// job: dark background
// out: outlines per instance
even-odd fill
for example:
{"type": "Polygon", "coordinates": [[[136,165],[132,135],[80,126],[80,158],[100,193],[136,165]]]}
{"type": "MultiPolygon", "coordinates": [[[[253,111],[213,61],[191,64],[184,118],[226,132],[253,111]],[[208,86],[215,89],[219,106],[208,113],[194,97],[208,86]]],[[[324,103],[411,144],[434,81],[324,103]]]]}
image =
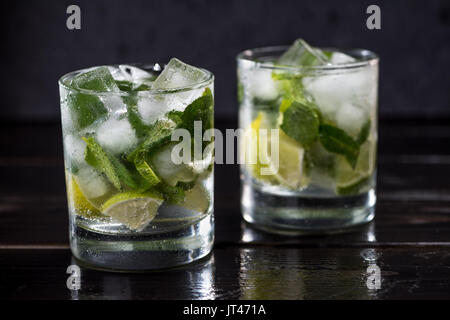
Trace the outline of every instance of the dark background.
{"type": "Polygon", "coordinates": [[[175,56],[188,63],[210,69],[216,76],[216,114],[219,119],[235,120],[237,112],[235,74],[235,55],[246,48],[289,43],[301,36],[313,45],[345,48],[356,47],[370,49],[380,55],[380,118],[450,118],[450,85],[448,72],[450,68],[450,1],[335,1],[331,0],[295,1],[282,0],[218,1],[195,0],[175,1],[141,1],[137,0],[117,1],[63,1],[59,0],[33,1],[20,0],[2,3],[1,31],[2,35],[1,63],[2,67],[0,121],[5,122],[19,121],[44,122],[57,122],[59,117],[58,77],[70,71],[94,65],[133,62],[167,62],[169,58],[175,56]],[[66,25],[66,7],[75,3],[81,7],[81,30],[67,30],[66,25]],[[366,9],[371,3],[381,6],[381,30],[367,30],[366,25],[366,9]]]}

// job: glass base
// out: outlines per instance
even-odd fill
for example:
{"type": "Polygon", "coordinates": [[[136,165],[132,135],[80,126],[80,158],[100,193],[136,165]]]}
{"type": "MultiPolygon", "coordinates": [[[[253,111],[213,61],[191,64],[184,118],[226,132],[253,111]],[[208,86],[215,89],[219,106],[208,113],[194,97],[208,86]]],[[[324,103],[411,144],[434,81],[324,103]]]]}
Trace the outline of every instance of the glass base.
{"type": "Polygon", "coordinates": [[[76,218],[70,223],[70,237],[71,249],[74,256],[88,267],[110,271],[124,272],[128,271],[139,272],[173,267],[189,263],[202,258],[209,254],[212,249],[214,238],[214,218],[212,212],[200,220],[194,223],[173,231],[153,234],[113,234],[101,233],[84,228],[81,223],[77,223],[76,218]]]}
{"type": "Polygon", "coordinates": [[[296,194],[288,195],[271,194],[263,191],[244,182],[243,186],[241,203],[243,216],[244,219],[258,228],[273,233],[290,235],[313,234],[324,234],[346,232],[348,228],[370,222],[375,217],[375,204],[376,200],[375,193],[373,189],[366,193],[353,196],[337,197],[313,197],[311,194],[307,195],[300,195],[296,194]]]}

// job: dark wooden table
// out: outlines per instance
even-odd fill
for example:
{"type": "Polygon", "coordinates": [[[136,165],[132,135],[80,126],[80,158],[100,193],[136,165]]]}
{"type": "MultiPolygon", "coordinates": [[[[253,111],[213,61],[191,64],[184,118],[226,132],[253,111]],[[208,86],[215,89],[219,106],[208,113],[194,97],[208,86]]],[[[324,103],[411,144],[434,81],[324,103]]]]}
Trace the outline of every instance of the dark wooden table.
{"type": "MultiPolygon", "coordinates": [[[[213,253],[202,260],[187,266],[167,271],[142,274],[118,274],[82,269],[81,290],[70,292],[66,286],[66,268],[74,262],[68,246],[68,226],[62,155],[61,131],[59,125],[3,124],[0,130],[0,298],[7,299],[286,299],[387,299],[450,298],[450,124],[448,120],[430,121],[380,121],[380,131],[378,170],[378,198],[375,221],[345,234],[319,237],[284,237],[262,233],[242,222],[239,206],[239,184],[238,167],[229,165],[216,165],[215,188],[216,240],[213,253]],[[376,264],[381,270],[380,289],[370,289],[366,282],[369,276],[366,268],[376,264]]],[[[234,123],[219,123],[219,128],[234,127],[234,123]]]]}

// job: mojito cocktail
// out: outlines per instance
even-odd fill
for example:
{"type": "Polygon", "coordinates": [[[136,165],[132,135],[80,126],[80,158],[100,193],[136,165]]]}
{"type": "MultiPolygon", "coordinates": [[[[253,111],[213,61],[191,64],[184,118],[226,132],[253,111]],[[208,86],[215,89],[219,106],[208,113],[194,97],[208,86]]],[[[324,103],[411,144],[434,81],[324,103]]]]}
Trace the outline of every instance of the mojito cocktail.
{"type": "Polygon", "coordinates": [[[159,64],[145,65],[125,65],[103,66],[73,72],[62,77],[59,82],[60,88],[66,181],[70,222],[70,240],[72,252],[76,258],[96,267],[117,270],[143,270],[168,267],[183,264],[205,256],[210,252],[213,242],[213,141],[208,142],[201,138],[204,132],[213,127],[213,76],[209,71],[191,66],[173,58],[163,69],[159,64]],[[174,133],[181,130],[189,139],[189,150],[179,149],[181,138],[173,139],[174,133]],[[174,156],[180,152],[184,161],[174,161],[174,156]],[[200,153],[190,153],[190,149],[201,149],[200,153]]]}
{"type": "Polygon", "coordinates": [[[370,221],[374,215],[377,132],[377,105],[378,59],[375,54],[366,50],[349,50],[321,49],[312,47],[300,38],[291,47],[272,47],[244,51],[238,57],[238,70],[239,126],[245,131],[240,146],[242,160],[241,170],[242,188],[242,209],[245,220],[271,231],[290,233],[333,231],[346,227],[370,221]]]}

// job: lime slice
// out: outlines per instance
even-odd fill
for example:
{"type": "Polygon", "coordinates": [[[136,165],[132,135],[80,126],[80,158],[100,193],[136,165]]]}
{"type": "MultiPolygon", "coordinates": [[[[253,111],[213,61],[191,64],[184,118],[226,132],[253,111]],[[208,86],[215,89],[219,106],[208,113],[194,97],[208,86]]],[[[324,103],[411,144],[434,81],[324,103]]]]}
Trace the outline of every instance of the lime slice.
{"type": "Polygon", "coordinates": [[[100,212],[84,195],[74,177],[69,174],[68,179],[69,182],[67,188],[68,199],[69,203],[71,203],[77,214],[89,218],[98,217],[102,216],[100,212]]]}
{"type": "Polygon", "coordinates": [[[207,171],[209,166],[213,163],[212,148],[205,159],[191,161],[193,162],[187,163],[175,164],[172,160],[171,156],[172,150],[177,143],[173,143],[164,147],[152,157],[151,162],[152,166],[155,170],[157,175],[165,182],[171,186],[176,186],[178,182],[191,182],[195,180],[197,176],[207,171]]]}
{"type": "Polygon", "coordinates": [[[255,178],[277,185],[281,185],[293,189],[299,189],[307,185],[308,181],[307,177],[303,173],[303,166],[304,150],[298,142],[288,136],[281,130],[279,130],[279,152],[278,167],[276,160],[268,150],[272,150],[270,134],[264,135],[260,134],[259,129],[270,129],[269,120],[264,112],[260,112],[255,120],[251,124],[244,134],[243,145],[244,159],[246,165],[255,178]],[[265,167],[269,171],[275,172],[272,174],[262,174],[265,167]],[[259,149],[267,145],[267,152],[259,149]],[[257,159],[255,164],[250,163],[253,159],[257,159]]]}
{"type": "Polygon", "coordinates": [[[303,169],[304,149],[296,141],[289,137],[281,130],[279,132],[279,169],[275,177],[281,184],[294,189],[298,189],[304,187],[308,182],[306,177],[303,173],[303,169]]]}
{"type": "Polygon", "coordinates": [[[199,180],[192,189],[186,191],[184,201],[179,205],[185,208],[193,211],[202,213],[206,213],[210,206],[211,198],[210,194],[203,184],[199,180]]]}
{"type": "Polygon", "coordinates": [[[148,182],[150,186],[154,186],[160,182],[160,180],[153,170],[152,169],[145,160],[137,158],[135,160],[135,166],[141,176],[148,182]]]}
{"type": "Polygon", "coordinates": [[[360,150],[355,169],[353,169],[343,156],[336,157],[336,190],[338,194],[353,194],[363,192],[365,187],[367,187],[367,183],[373,173],[375,165],[375,144],[374,140],[369,138],[365,143],[361,145],[360,150]]]}
{"type": "Polygon", "coordinates": [[[164,200],[159,194],[150,192],[141,193],[133,192],[123,192],[115,195],[104,203],[102,207],[102,212],[128,227],[129,229],[138,231],[143,229],[155,218],[158,209],[164,200]]]}
{"type": "Polygon", "coordinates": [[[90,167],[82,167],[73,177],[82,193],[85,197],[96,209],[100,210],[102,204],[108,199],[116,192],[114,188],[104,176],[94,169],[90,167]]]}

